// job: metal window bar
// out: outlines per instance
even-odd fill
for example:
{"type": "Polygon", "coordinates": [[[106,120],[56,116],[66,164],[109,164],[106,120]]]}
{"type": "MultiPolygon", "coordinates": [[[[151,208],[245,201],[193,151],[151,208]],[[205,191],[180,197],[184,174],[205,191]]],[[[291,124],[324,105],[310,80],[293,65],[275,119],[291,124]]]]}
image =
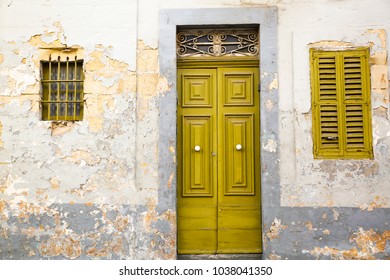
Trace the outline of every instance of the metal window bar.
{"type": "Polygon", "coordinates": [[[83,60],[77,60],[76,56],[74,61],[70,61],[68,56],[65,62],[61,62],[60,57],[58,57],[58,61],[54,61],[50,60],[41,62],[42,68],[42,80],[41,80],[43,92],[41,101],[42,105],[42,120],[81,120],[83,113],[83,81],[82,66],[83,60]]]}
{"type": "MultiPolygon", "coordinates": [[[[69,88],[68,85],[70,83],[66,82],[65,81],[66,85],[65,83],[66,89],[66,98],[65,96],[66,103],[64,104],[65,106],[65,116],[68,116],[68,106],[69,104],[67,103],[68,99],[69,88]]],[[[66,62],[66,80],[69,80],[69,57],[67,57],[66,62]]]]}
{"type": "MultiPolygon", "coordinates": [[[[57,67],[57,80],[60,80],[61,76],[60,75],[61,70],[60,65],[60,57],[58,58],[57,67]]],[[[57,82],[57,96],[56,100],[59,101],[60,99],[60,91],[61,83],[59,82],[57,82]]],[[[59,120],[59,104],[57,101],[56,106],[56,120],[59,120]]]]}
{"type": "MultiPolygon", "coordinates": [[[[48,95],[49,103],[47,106],[48,110],[48,119],[50,119],[51,113],[51,102],[50,104],[51,98],[51,84],[49,84],[48,87],[49,91],[48,95]]],[[[52,71],[51,66],[51,59],[49,62],[49,70],[48,74],[50,78],[51,76],[52,71]]]]}
{"type": "MultiPolygon", "coordinates": [[[[77,98],[77,83],[74,83],[74,93],[73,98],[76,102],[77,98]]],[[[75,60],[74,75],[74,79],[77,79],[77,60],[75,60]]],[[[77,117],[76,116],[76,103],[74,103],[73,106],[73,118],[77,117]]]]}

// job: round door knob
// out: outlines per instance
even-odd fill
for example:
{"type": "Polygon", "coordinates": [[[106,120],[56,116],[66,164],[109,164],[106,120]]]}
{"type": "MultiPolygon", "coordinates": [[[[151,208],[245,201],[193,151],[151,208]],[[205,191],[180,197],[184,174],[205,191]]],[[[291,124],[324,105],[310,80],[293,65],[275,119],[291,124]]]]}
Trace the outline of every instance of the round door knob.
{"type": "Polygon", "coordinates": [[[236,150],[240,151],[241,149],[242,151],[242,145],[241,144],[237,144],[236,146],[236,150]]]}
{"type": "Polygon", "coordinates": [[[199,152],[201,148],[199,147],[201,146],[196,145],[198,146],[195,146],[194,150],[197,152],[199,152]]]}

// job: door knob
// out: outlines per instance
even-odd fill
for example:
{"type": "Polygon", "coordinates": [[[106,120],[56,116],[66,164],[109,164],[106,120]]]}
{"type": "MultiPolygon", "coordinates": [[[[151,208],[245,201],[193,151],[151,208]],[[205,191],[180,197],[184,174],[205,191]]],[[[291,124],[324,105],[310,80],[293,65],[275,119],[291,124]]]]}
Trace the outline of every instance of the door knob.
{"type": "Polygon", "coordinates": [[[236,150],[240,151],[241,149],[242,151],[242,145],[241,144],[237,144],[236,146],[236,150]]]}
{"type": "Polygon", "coordinates": [[[199,147],[201,146],[196,145],[198,146],[195,146],[194,150],[197,152],[199,152],[201,148],[199,147]]]}

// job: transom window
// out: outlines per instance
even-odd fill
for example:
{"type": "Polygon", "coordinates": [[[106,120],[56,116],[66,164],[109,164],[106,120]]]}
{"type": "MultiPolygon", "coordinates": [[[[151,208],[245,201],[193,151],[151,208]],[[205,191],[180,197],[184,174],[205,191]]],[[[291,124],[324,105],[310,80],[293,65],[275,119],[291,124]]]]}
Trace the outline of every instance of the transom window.
{"type": "Polygon", "coordinates": [[[177,48],[177,55],[179,58],[194,57],[208,57],[231,56],[250,56],[254,57],[259,55],[259,31],[258,26],[246,28],[219,28],[217,26],[214,28],[199,29],[195,28],[179,28],[176,38],[177,48]]]}
{"type": "Polygon", "coordinates": [[[77,60],[77,56],[74,60],[70,61],[68,57],[63,62],[59,56],[57,60],[41,61],[41,75],[42,93],[41,98],[42,116],[42,120],[60,120],[71,121],[82,120],[83,116],[83,107],[84,103],[83,96],[83,85],[84,81],[83,66],[83,60],[77,60]]]}

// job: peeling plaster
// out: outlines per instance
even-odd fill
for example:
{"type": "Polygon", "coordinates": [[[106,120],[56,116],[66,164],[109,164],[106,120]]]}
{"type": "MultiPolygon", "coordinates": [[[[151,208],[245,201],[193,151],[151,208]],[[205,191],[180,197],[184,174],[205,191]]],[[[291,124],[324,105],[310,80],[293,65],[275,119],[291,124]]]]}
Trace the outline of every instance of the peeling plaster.
{"type": "Polygon", "coordinates": [[[55,38],[55,34],[54,32],[48,33],[50,32],[46,32],[43,34],[36,34],[31,36],[28,41],[27,41],[29,45],[42,49],[46,48],[50,49],[51,48],[60,48],[67,47],[57,38],[55,38]]]}
{"type": "Polygon", "coordinates": [[[88,121],[91,132],[97,133],[103,129],[105,110],[114,110],[114,96],[118,94],[129,93],[134,94],[136,87],[136,74],[132,71],[130,71],[128,64],[111,58],[106,54],[109,48],[98,45],[96,48],[91,54],[87,56],[85,66],[85,97],[86,101],[85,120],[88,121]]]}
{"type": "Polygon", "coordinates": [[[333,217],[335,221],[338,221],[340,214],[337,210],[333,209],[332,208],[333,213],[333,217]]]}
{"type": "Polygon", "coordinates": [[[357,260],[369,260],[376,259],[375,255],[379,253],[384,253],[386,249],[386,244],[390,239],[390,231],[388,230],[381,233],[376,233],[373,229],[367,230],[362,229],[364,228],[359,228],[358,232],[354,232],[350,238],[350,242],[356,245],[350,249],[346,250],[339,250],[335,248],[331,248],[327,246],[321,247],[315,247],[313,250],[309,251],[304,250],[303,254],[304,253],[309,253],[314,256],[318,258],[322,256],[327,256],[332,259],[341,260],[359,259],[357,260]]]}
{"type": "Polygon", "coordinates": [[[387,65],[372,65],[371,68],[371,87],[376,90],[387,90],[389,86],[388,72],[388,68],[387,65]]]}
{"type": "MultiPolygon", "coordinates": [[[[156,194],[155,187],[151,186],[145,191],[135,189],[135,134],[136,129],[135,100],[137,85],[137,75],[126,62],[113,59],[110,54],[113,47],[97,43],[93,49],[81,47],[77,45],[67,46],[65,31],[60,22],[54,22],[54,31],[43,30],[40,34],[31,35],[25,42],[14,41],[11,45],[12,61],[3,55],[1,63],[7,58],[7,67],[2,67],[1,74],[8,79],[0,98],[0,109],[2,116],[0,131],[0,149],[0,158],[6,157],[5,168],[1,167],[0,173],[5,175],[4,180],[0,180],[0,216],[8,218],[1,223],[0,236],[6,236],[5,240],[0,240],[0,255],[4,258],[65,258],[71,259],[90,258],[175,258],[174,244],[175,214],[166,210],[161,216],[155,210],[147,231],[142,230],[142,223],[137,219],[145,215],[144,202],[156,194]],[[85,85],[85,97],[84,120],[80,122],[39,122],[39,101],[40,95],[39,70],[41,58],[47,60],[49,56],[63,60],[68,56],[84,59],[85,85]],[[16,235],[24,248],[12,248],[16,235]],[[72,51],[65,53],[58,48],[72,47],[72,51]],[[124,213],[112,218],[112,211],[120,211],[124,213]],[[136,233],[133,227],[137,224],[141,225],[137,229],[144,233],[136,233]],[[18,255],[7,254],[7,250],[14,250],[18,255]],[[74,209],[83,209],[75,216],[74,209]],[[165,245],[161,240],[166,240],[170,245],[165,245]],[[27,245],[35,242],[34,246],[27,245]]],[[[158,90],[165,91],[170,88],[166,79],[155,73],[146,73],[140,78],[145,86],[153,85],[145,94],[157,96],[158,90]]],[[[150,50],[144,57],[144,63],[147,71],[151,70],[150,58],[157,59],[158,50],[150,50]]]]}
{"type": "Polygon", "coordinates": [[[274,153],[276,152],[277,148],[277,146],[276,141],[272,140],[273,139],[268,139],[266,145],[264,142],[263,145],[263,149],[269,152],[274,153]]]}
{"type": "Polygon", "coordinates": [[[3,127],[1,121],[0,123],[0,148],[3,146],[4,142],[2,140],[2,131],[3,127]]]}
{"type": "Polygon", "coordinates": [[[57,136],[62,135],[70,131],[74,125],[74,122],[69,122],[60,121],[56,122],[51,122],[51,135],[53,136],[57,136]]]}
{"type": "Polygon", "coordinates": [[[274,78],[269,85],[268,90],[271,91],[275,89],[278,89],[278,79],[276,73],[274,78]]]}
{"type": "Polygon", "coordinates": [[[372,211],[376,208],[378,208],[387,207],[387,203],[385,199],[378,196],[375,196],[374,201],[368,204],[364,203],[361,205],[359,205],[359,207],[361,210],[372,211]]]}
{"type": "Polygon", "coordinates": [[[281,256],[274,254],[270,254],[268,258],[271,260],[281,260],[282,259],[281,256]]]}
{"type": "Polygon", "coordinates": [[[322,40],[322,41],[308,44],[309,48],[313,48],[325,50],[340,50],[353,49],[357,47],[353,44],[354,43],[349,42],[332,40],[322,40]]]}
{"type": "MultiPolygon", "coordinates": [[[[166,248],[173,248],[176,241],[175,237],[176,233],[176,220],[174,212],[171,210],[164,213],[160,216],[156,211],[156,201],[151,199],[148,203],[148,211],[144,218],[145,228],[149,231],[153,230],[155,224],[161,224],[160,231],[156,231],[156,237],[149,245],[149,252],[155,252],[155,246],[159,245],[166,248]]],[[[175,252],[171,251],[169,253],[159,252],[163,254],[157,258],[170,259],[175,258],[175,252]]]]}
{"type": "Polygon", "coordinates": [[[75,150],[77,151],[72,151],[72,154],[68,157],[63,157],[64,161],[73,163],[77,164],[81,164],[83,163],[89,165],[96,165],[100,163],[101,159],[99,156],[93,155],[90,152],[82,150],[75,150]]]}
{"type": "Polygon", "coordinates": [[[313,230],[313,226],[311,222],[309,221],[307,221],[305,225],[308,230],[313,230]]]}
{"type": "Polygon", "coordinates": [[[278,238],[279,238],[279,234],[284,230],[288,228],[288,226],[287,225],[283,225],[279,219],[275,218],[270,228],[266,234],[267,237],[271,240],[278,238]]]}
{"type": "Polygon", "coordinates": [[[373,49],[373,53],[375,54],[380,53],[378,54],[383,54],[384,50],[386,50],[387,45],[386,42],[386,31],[383,29],[369,29],[363,34],[366,35],[367,35],[372,38],[371,39],[370,41],[372,46],[374,47],[373,49]]]}
{"type": "Polygon", "coordinates": [[[27,88],[33,86],[38,82],[34,73],[29,73],[29,68],[26,64],[22,64],[12,69],[1,69],[0,74],[7,77],[7,87],[4,93],[0,94],[7,96],[17,96],[22,94],[26,92],[27,88]]]}
{"type": "Polygon", "coordinates": [[[26,249],[26,257],[41,259],[82,259],[86,258],[99,259],[123,259],[127,257],[138,259],[146,259],[151,258],[164,259],[171,258],[175,251],[170,251],[165,248],[173,246],[172,234],[176,227],[170,227],[175,218],[172,213],[167,212],[160,216],[151,209],[146,214],[145,209],[133,209],[128,206],[102,205],[96,205],[88,203],[84,205],[53,205],[47,206],[20,202],[16,208],[10,208],[6,202],[0,200],[0,217],[2,217],[2,225],[9,223],[7,227],[1,227],[0,234],[0,245],[0,255],[15,258],[12,253],[7,255],[8,250],[20,250],[20,248],[15,248],[11,242],[16,234],[20,238],[19,245],[26,249]],[[136,227],[142,226],[143,217],[147,218],[146,231],[135,231],[136,227]],[[157,226],[161,231],[156,233],[156,223],[161,225],[157,226]],[[145,246],[144,252],[139,246],[145,246]],[[31,246],[32,242],[36,243],[36,246],[31,246]]]}

